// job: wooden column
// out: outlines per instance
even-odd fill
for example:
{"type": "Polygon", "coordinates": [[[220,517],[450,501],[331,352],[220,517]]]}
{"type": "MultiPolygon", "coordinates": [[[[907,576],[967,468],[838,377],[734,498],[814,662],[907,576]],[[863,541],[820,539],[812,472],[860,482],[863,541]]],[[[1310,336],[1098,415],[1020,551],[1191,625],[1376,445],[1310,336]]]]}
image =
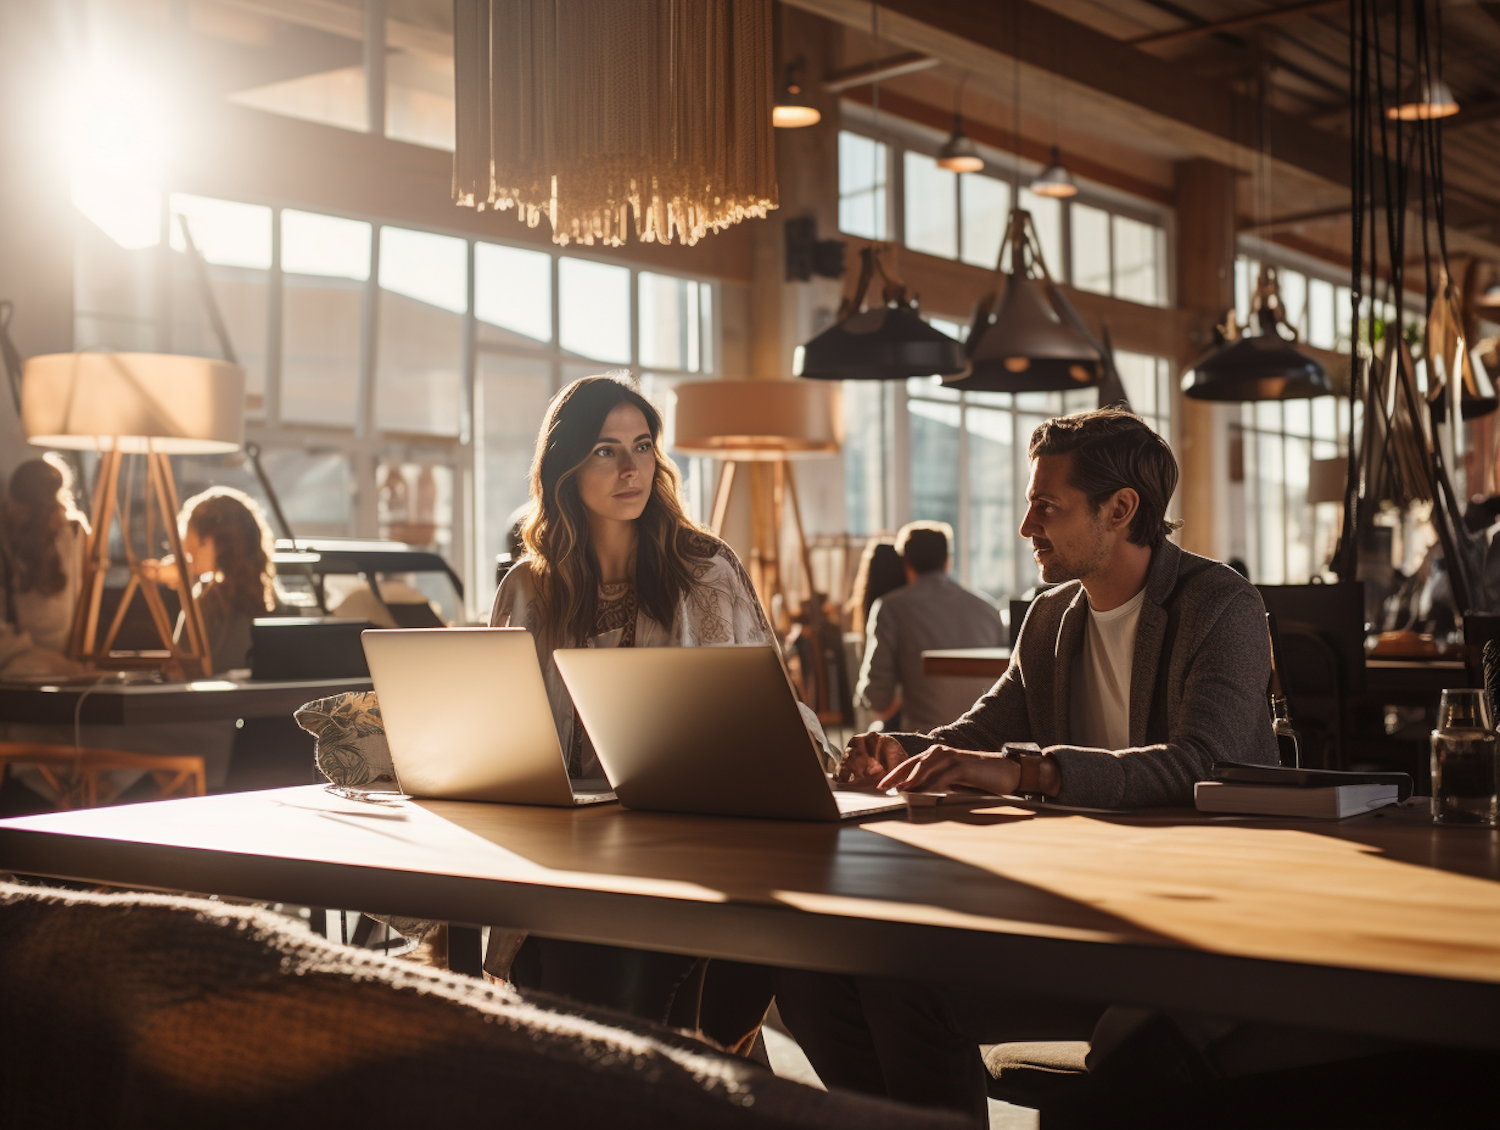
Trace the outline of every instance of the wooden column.
{"type": "MultiPolygon", "coordinates": [[[[1213,329],[1234,305],[1235,209],[1235,171],[1213,161],[1197,159],[1177,164],[1176,183],[1177,305],[1189,315],[1176,362],[1179,375],[1213,344],[1213,329]]],[[[1184,549],[1221,560],[1229,554],[1229,425],[1239,406],[1199,401],[1181,395],[1180,381],[1174,383],[1175,448],[1182,471],[1175,508],[1185,523],[1178,540],[1184,549]]]]}

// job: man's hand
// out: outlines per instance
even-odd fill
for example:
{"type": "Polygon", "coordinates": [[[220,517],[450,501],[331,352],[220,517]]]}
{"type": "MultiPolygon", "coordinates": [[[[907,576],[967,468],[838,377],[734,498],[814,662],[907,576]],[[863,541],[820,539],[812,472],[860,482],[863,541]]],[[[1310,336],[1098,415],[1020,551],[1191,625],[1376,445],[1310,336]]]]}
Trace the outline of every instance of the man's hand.
{"type": "Polygon", "coordinates": [[[884,776],[876,787],[881,790],[893,788],[903,792],[947,793],[967,790],[996,795],[1007,795],[1017,792],[1021,773],[1019,764],[1004,753],[956,750],[942,745],[934,745],[925,751],[900,763],[884,776]]]}
{"type": "Polygon", "coordinates": [[[855,736],[848,744],[837,777],[837,782],[857,787],[870,788],[897,766],[908,759],[908,754],[896,739],[886,734],[872,732],[855,736]]]}

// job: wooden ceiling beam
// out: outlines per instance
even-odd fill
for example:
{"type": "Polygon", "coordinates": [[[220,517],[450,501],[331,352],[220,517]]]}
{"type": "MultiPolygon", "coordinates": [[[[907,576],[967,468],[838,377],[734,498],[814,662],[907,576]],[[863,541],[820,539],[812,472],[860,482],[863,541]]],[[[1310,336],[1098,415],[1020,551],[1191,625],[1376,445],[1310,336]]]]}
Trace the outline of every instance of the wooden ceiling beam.
{"type": "MultiPolygon", "coordinates": [[[[928,0],[882,0],[878,18],[879,38],[886,44],[931,55],[971,73],[970,84],[1003,98],[1010,98],[1013,62],[1020,61],[1023,91],[1056,82],[1087,98],[1097,125],[1107,132],[1149,133],[1177,147],[1184,155],[1208,158],[1249,172],[1256,165],[1255,126],[1261,115],[1253,99],[1184,71],[1182,67],[1023,0],[1007,5],[998,18],[993,4],[964,0],[935,4],[928,0]]],[[[1273,110],[1267,115],[1274,162],[1345,187],[1348,183],[1347,145],[1341,138],[1312,128],[1295,115],[1273,110]]],[[[784,0],[789,4],[862,32],[871,30],[871,6],[864,0],[784,0]]]]}
{"type": "Polygon", "coordinates": [[[1340,7],[1347,8],[1348,0],[1308,0],[1304,2],[1277,8],[1268,9],[1236,17],[1139,36],[1127,42],[1138,47],[1176,42],[1279,20],[1302,14],[1340,7]]]}
{"type": "MultiPolygon", "coordinates": [[[[1228,87],[1187,73],[1179,64],[1160,58],[1024,0],[1015,0],[997,16],[994,5],[983,0],[881,0],[878,12],[878,38],[888,46],[920,52],[970,72],[969,84],[1005,101],[1013,97],[1015,66],[1019,64],[1023,106],[1029,91],[1061,89],[1089,107],[1092,131],[1124,141],[1146,134],[1179,150],[1184,157],[1200,157],[1252,174],[1262,162],[1281,181],[1308,186],[1309,191],[1350,188],[1348,137],[1311,126],[1304,117],[1272,109],[1264,112],[1269,155],[1262,159],[1255,145],[1262,113],[1255,100],[1228,87]]],[[[782,0],[788,4],[865,33],[871,30],[871,7],[867,0],[782,0]]],[[[1448,217],[1452,233],[1468,243],[1463,225],[1485,220],[1495,210],[1491,204],[1477,214],[1474,206],[1450,199],[1448,217]]],[[[1486,242],[1474,252],[1493,257],[1500,249],[1486,242]]]]}
{"type": "Polygon", "coordinates": [[[861,86],[929,69],[941,65],[939,59],[917,52],[905,52],[899,54],[831,72],[822,79],[823,89],[831,93],[839,93],[861,86]]]}

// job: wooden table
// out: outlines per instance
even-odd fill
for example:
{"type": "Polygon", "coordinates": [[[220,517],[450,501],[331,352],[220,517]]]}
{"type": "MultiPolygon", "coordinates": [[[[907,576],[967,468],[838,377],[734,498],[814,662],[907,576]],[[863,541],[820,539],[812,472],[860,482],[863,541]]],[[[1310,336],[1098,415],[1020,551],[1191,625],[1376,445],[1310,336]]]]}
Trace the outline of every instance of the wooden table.
{"type": "Polygon", "coordinates": [[[922,651],[922,673],[928,676],[948,676],[979,677],[998,679],[1008,667],[1011,655],[1010,647],[982,648],[932,650],[922,651]]]}
{"type": "Polygon", "coordinates": [[[235,720],[247,718],[286,717],[306,701],[352,690],[369,690],[373,686],[368,678],[283,681],[253,680],[246,678],[211,678],[186,682],[89,685],[63,681],[42,684],[0,683],[0,721],[21,723],[74,725],[76,719],[84,724],[122,725],[235,720]]]}
{"type": "Polygon", "coordinates": [[[123,885],[173,889],[526,928],[554,936],[808,968],[964,981],[995,988],[1048,986],[1073,996],[1500,1049],[1500,831],[1433,827],[1421,812],[1389,810],[1339,823],[1273,823],[1173,814],[1099,815],[1035,812],[1012,806],[938,812],[944,819],[915,824],[899,818],[852,826],[635,813],[611,805],[575,810],[433,801],[385,809],[338,800],[314,786],[22,818],[0,822],[0,870],[123,885]]]}
{"type": "Polygon", "coordinates": [[[1443,689],[1471,686],[1466,666],[1462,661],[1442,658],[1405,659],[1369,657],[1365,662],[1366,692],[1364,698],[1378,703],[1423,706],[1436,711],[1443,689]]]}

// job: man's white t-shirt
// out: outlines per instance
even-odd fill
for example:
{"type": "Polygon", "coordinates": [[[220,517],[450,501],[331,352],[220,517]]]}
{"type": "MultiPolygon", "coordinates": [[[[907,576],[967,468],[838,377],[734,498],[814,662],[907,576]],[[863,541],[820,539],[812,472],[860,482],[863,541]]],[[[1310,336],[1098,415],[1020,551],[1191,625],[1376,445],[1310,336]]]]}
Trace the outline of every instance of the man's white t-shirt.
{"type": "Polygon", "coordinates": [[[1082,648],[1073,661],[1070,718],[1072,743],[1079,746],[1113,750],[1128,748],[1130,744],[1130,686],[1138,621],[1145,594],[1144,589],[1133,598],[1117,608],[1104,612],[1095,611],[1091,604],[1082,648]]]}

